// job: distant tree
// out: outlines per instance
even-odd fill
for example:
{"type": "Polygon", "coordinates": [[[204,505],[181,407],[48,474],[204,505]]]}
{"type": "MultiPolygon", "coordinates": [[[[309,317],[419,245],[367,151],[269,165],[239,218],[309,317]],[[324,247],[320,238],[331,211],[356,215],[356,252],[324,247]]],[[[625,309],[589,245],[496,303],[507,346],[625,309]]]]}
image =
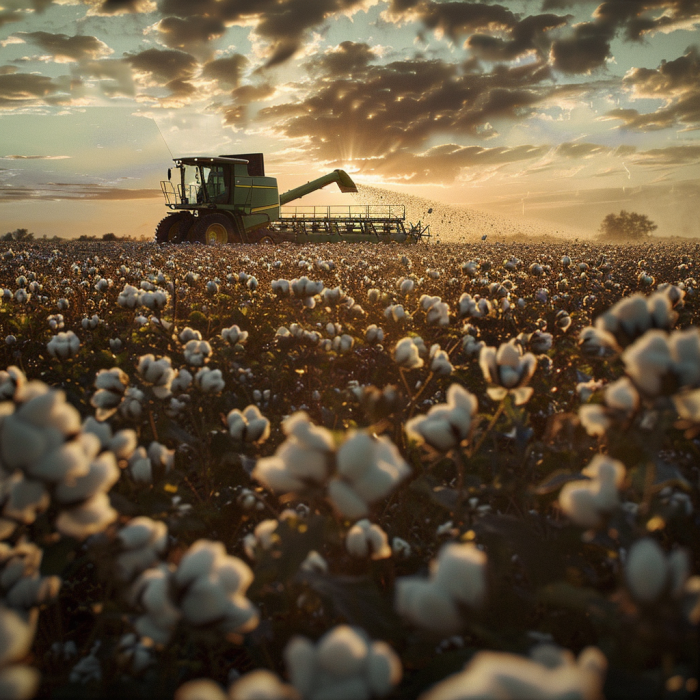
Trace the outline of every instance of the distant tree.
{"type": "Polygon", "coordinates": [[[619,215],[611,214],[605,217],[600,227],[600,233],[603,238],[617,239],[638,240],[647,237],[659,227],[645,215],[622,210],[619,215]]]}
{"type": "Polygon", "coordinates": [[[9,241],[16,241],[20,242],[34,240],[34,233],[29,232],[27,228],[18,228],[11,232],[6,233],[2,238],[2,240],[9,241]]]}
{"type": "Polygon", "coordinates": [[[118,240],[116,234],[110,232],[103,235],[102,238],[103,241],[114,241],[118,240]]]}

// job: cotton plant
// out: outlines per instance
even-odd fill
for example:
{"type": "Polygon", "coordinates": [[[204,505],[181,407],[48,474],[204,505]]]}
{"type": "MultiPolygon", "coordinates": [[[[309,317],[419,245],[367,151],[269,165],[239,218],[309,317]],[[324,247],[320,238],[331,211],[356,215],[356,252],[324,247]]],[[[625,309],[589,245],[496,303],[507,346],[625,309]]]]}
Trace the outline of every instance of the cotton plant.
{"type": "Polygon", "coordinates": [[[371,504],[386,496],[410,473],[410,469],[393,443],[386,436],[376,437],[364,431],[349,431],[337,448],[330,432],[324,428],[314,425],[305,412],[299,411],[283,421],[282,426],[286,439],[271,457],[259,459],[252,473],[252,477],[277,494],[292,492],[300,494],[313,489],[323,489],[329,501],[339,514],[347,518],[362,518],[368,515],[371,504]]]}
{"type": "Polygon", "coordinates": [[[427,414],[415,416],[407,421],[404,427],[407,437],[419,444],[425,443],[442,452],[446,452],[457,447],[469,438],[473,429],[474,420],[478,407],[478,402],[475,396],[458,384],[452,384],[447,391],[447,402],[443,404],[436,404],[429,409],[427,414]]]}
{"type": "Polygon", "coordinates": [[[668,334],[660,330],[650,330],[635,342],[626,348],[622,355],[626,373],[641,393],[650,398],[665,395],[675,394],[679,391],[700,387],[700,328],[693,327],[675,332],[668,334]]]}
{"type": "Polygon", "coordinates": [[[166,356],[156,359],[154,355],[149,353],[140,357],[137,366],[137,371],[145,385],[153,386],[153,392],[156,397],[160,399],[167,399],[171,394],[171,385],[175,372],[172,367],[172,363],[170,358],[166,356]]]}
{"type": "Polygon", "coordinates": [[[438,376],[448,376],[453,373],[454,367],[450,361],[450,357],[446,351],[442,350],[439,344],[433,344],[430,348],[429,355],[430,371],[438,376]]]}
{"type": "Polygon", "coordinates": [[[619,461],[598,453],[581,472],[588,480],[576,480],[566,483],[562,488],[559,495],[559,505],[562,510],[576,525],[587,528],[597,528],[604,524],[606,518],[620,505],[619,492],[625,481],[626,471],[624,464],[619,461]]]}
{"type": "Polygon", "coordinates": [[[81,431],[80,413],[68,403],[62,391],[52,390],[41,382],[33,381],[15,393],[14,402],[3,403],[0,413],[0,469],[3,531],[12,533],[15,523],[29,524],[53,502],[59,505],[54,527],[62,534],[81,539],[102,531],[117,518],[117,513],[110,504],[107,493],[118,479],[120,474],[115,455],[109,451],[104,451],[97,435],[81,431]]]}
{"type": "Polygon", "coordinates": [[[603,696],[603,688],[608,664],[605,655],[596,647],[585,647],[576,658],[571,651],[550,644],[539,644],[532,649],[528,658],[507,652],[491,651],[478,651],[462,672],[449,676],[421,695],[419,700],[487,700],[540,698],[544,700],[600,700],[603,696]]]}
{"type": "Polygon", "coordinates": [[[28,614],[31,609],[54,600],[58,594],[61,584],[61,579],[57,576],[41,576],[40,569],[43,556],[43,551],[32,542],[20,541],[13,545],[0,541],[0,605],[10,608],[22,613],[28,614]]]}
{"type": "Polygon", "coordinates": [[[212,353],[211,345],[207,341],[203,340],[191,339],[184,344],[183,351],[184,358],[187,364],[196,367],[201,367],[208,362],[212,353]]]}
{"type": "Polygon", "coordinates": [[[71,329],[65,332],[60,332],[52,337],[47,344],[47,350],[52,357],[61,360],[69,359],[77,355],[80,349],[80,341],[78,337],[71,329]]]}
{"type": "MultiPolygon", "coordinates": [[[[640,396],[631,380],[627,377],[623,377],[605,386],[603,390],[603,404],[583,404],[579,409],[579,420],[589,435],[596,436],[604,436],[611,428],[629,423],[640,407],[640,396]]],[[[599,383],[592,382],[591,389],[602,388],[599,383]]],[[[588,390],[583,386],[580,391],[587,395],[588,390]]]]}
{"type": "Polygon", "coordinates": [[[141,636],[148,637],[158,644],[167,644],[178,623],[182,622],[195,628],[209,628],[225,634],[232,633],[243,634],[256,628],[259,619],[257,611],[244,595],[253,580],[253,573],[243,561],[227,554],[224,545],[220,542],[198,539],[185,553],[176,568],[163,565],[145,570],[132,585],[129,592],[129,599],[132,605],[140,607],[143,612],[134,622],[135,629],[141,636]]]}
{"type": "MultiPolygon", "coordinates": [[[[635,601],[644,606],[655,606],[665,596],[678,600],[686,597],[690,603],[689,608],[694,611],[700,604],[700,576],[690,576],[691,564],[687,551],[683,549],[676,549],[667,555],[655,539],[648,537],[636,540],[627,554],[624,566],[624,575],[627,586],[635,601]]],[[[700,617],[697,611],[694,617],[700,617]]]]}
{"type": "Polygon", "coordinates": [[[597,328],[613,335],[618,345],[623,348],[629,345],[651,329],[671,330],[677,321],[678,313],[674,309],[674,300],[680,301],[682,296],[675,295],[668,291],[660,291],[647,297],[641,294],[634,294],[622,299],[597,318],[595,324],[597,328]]]}
{"type": "Polygon", "coordinates": [[[393,357],[395,362],[400,366],[407,369],[418,369],[424,365],[424,357],[428,357],[428,352],[422,339],[417,336],[412,337],[406,337],[399,340],[394,349],[393,357]]]}
{"type": "Polygon", "coordinates": [[[242,442],[256,444],[260,444],[268,439],[270,432],[270,421],[264,417],[257,406],[250,405],[242,411],[238,409],[234,409],[227,414],[227,423],[230,436],[238,442],[242,442]]]}
{"type": "Polygon", "coordinates": [[[293,637],[284,650],[284,658],[291,684],[305,700],[322,700],[326,698],[377,698],[387,696],[402,678],[402,667],[400,659],[389,645],[381,641],[372,641],[362,629],[340,625],[325,633],[315,644],[307,638],[300,636],[293,637]]]}
{"type": "Polygon", "coordinates": [[[223,340],[227,342],[231,347],[235,347],[237,345],[245,345],[248,339],[249,334],[247,331],[243,331],[235,324],[230,327],[222,329],[221,334],[223,340]]]}
{"type": "Polygon", "coordinates": [[[138,575],[157,564],[167,548],[168,542],[168,531],[165,523],[153,520],[145,516],[136,516],[117,532],[117,540],[118,552],[115,557],[115,568],[117,576],[123,581],[131,581],[138,575]]]}
{"type": "Polygon", "coordinates": [[[203,367],[195,373],[194,382],[194,386],[206,394],[217,394],[222,392],[225,387],[225,380],[220,369],[212,369],[209,367],[203,367]]]}
{"type": "Polygon", "coordinates": [[[517,341],[513,339],[507,343],[503,343],[497,348],[488,346],[481,349],[479,361],[484,377],[489,385],[486,390],[490,398],[495,401],[501,401],[509,395],[513,396],[516,405],[521,405],[529,401],[534,391],[532,387],[527,386],[537,367],[537,358],[531,353],[523,353],[517,341]]]}
{"type": "Polygon", "coordinates": [[[379,560],[387,558],[391,556],[392,550],[388,542],[388,538],[386,532],[379,526],[370,522],[367,518],[357,521],[348,531],[345,538],[345,548],[352,557],[363,559],[370,558],[373,560],[379,560]]]}
{"type": "Polygon", "coordinates": [[[36,614],[27,616],[5,607],[0,604],[0,696],[13,700],[29,700],[34,697],[40,682],[40,674],[38,669],[20,663],[28,654],[34,640],[36,625],[36,614]]]}
{"type": "Polygon", "coordinates": [[[98,420],[103,421],[109,418],[116,413],[125,397],[125,393],[129,385],[129,378],[127,374],[119,368],[115,367],[109,370],[103,369],[98,372],[94,381],[94,385],[97,390],[91,398],[91,404],[96,410],[96,416],[98,420]]]}
{"type": "Polygon", "coordinates": [[[485,604],[487,593],[487,555],[471,543],[463,544],[449,543],[441,548],[436,559],[431,562],[429,579],[419,576],[401,577],[396,581],[395,610],[410,623],[433,634],[446,636],[460,631],[470,610],[477,611],[485,604]]]}

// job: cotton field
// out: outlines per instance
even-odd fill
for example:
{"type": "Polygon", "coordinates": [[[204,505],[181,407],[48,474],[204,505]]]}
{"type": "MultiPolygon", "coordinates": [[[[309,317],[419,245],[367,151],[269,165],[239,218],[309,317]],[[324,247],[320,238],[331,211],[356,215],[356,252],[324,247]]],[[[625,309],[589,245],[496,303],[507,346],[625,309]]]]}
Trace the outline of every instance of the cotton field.
{"type": "Polygon", "coordinates": [[[207,700],[525,699],[690,698],[698,691],[700,600],[700,244],[613,246],[585,243],[475,244],[399,245],[212,246],[121,243],[0,243],[0,698],[109,698],[207,700]]]}

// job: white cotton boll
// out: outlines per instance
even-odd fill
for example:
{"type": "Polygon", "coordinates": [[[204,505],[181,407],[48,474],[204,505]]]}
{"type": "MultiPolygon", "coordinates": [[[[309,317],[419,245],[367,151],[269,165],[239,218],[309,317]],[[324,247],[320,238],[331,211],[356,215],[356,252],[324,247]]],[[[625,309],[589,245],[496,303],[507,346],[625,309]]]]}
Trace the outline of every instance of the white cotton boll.
{"type": "Polygon", "coordinates": [[[78,353],[80,346],[80,341],[73,331],[64,332],[60,332],[51,338],[46,347],[51,356],[58,359],[67,359],[73,357],[78,353]]]}
{"type": "Polygon", "coordinates": [[[0,697],[10,700],[28,700],[34,697],[40,683],[41,675],[39,671],[32,667],[24,665],[15,665],[3,668],[0,672],[0,697]]]}
{"type": "Polygon", "coordinates": [[[292,437],[301,445],[309,449],[331,452],[335,447],[332,435],[328,430],[319,426],[315,426],[309,419],[308,415],[303,411],[298,411],[284,420],[282,424],[282,428],[285,435],[292,437]]]}
{"type": "Polygon", "coordinates": [[[338,473],[347,478],[353,480],[358,479],[364,475],[369,468],[372,462],[375,445],[375,439],[368,433],[360,431],[350,434],[338,449],[336,457],[336,462],[338,473]]]}
{"type": "Polygon", "coordinates": [[[610,408],[621,411],[628,415],[633,413],[638,407],[640,402],[640,397],[631,381],[626,376],[606,386],[604,392],[605,404],[610,408]]]}
{"type": "Polygon", "coordinates": [[[434,584],[447,591],[453,599],[475,608],[479,607],[483,604],[486,593],[486,569],[487,559],[485,553],[472,544],[448,544],[441,549],[437,559],[430,567],[434,572],[434,584]]]}
{"type": "Polygon", "coordinates": [[[348,531],[345,542],[347,551],[351,556],[359,558],[366,558],[371,555],[372,560],[379,560],[391,556],[391,550],[388,545],[388,540],[385,532],[377,524],[371,524],[369,520],[365,519],[359,521],[348,531]]]}
{"type": "Polygon", "coordinates": [[[203,339],[200,331],[193,329],[189,327],[185,327],[180,333],[178,337],[180,338],[181,343],[185,344],[191,340],[195,340],[199,341],[203,339]]]}
{"type": "Polygon", "coordinates": [[[242,331],[236,324],[228,328],[224,328],[221,333],[222,338],[232,346],[239,344],[245,344],[247,341],[249,333],[246,331],[242,331]]]}
{"type": "Polygon", "coordinates": [[[123,307],[132,309],[136,307],[138,300],[138,294],[139,290],[132,286],[127,284],[120,293],[117,300],[118,304],[123,307]]]}
{"type": "Polygon", "coordinates": [[[217,369],[213,370],[207,367],[204,367],[199,370],[195,376],[195,385],[205,393],[220,393],[225,387],[225,382],[223,379],[221,370],[217,369]]]}
{"type": "Polygon", "coordinates": [[[193,379],[193,375],[186,369],[182,368],[177,371],[172,380],[170,387],[172,392],[179,393],[186,392],[192,383],[193,379]]]}
{"type": "Polygon", "coordinates": [[[407,337],[400,340],[397,344],[394,350],[394,361],[400,366],[409,369],[413,369],[422,367],[424,363],[420,356],[418,346],[414,343],[412,338],[407,337]]]}
{"type": "Polygon", "coordinates": [[[328,498],[332,504],[340,514],[349,519],[355,519],[364,517],[370,512],[367,503],[346,483],[337,479],[332,479],[328,485],[328,498]]]}
{"type": "Polygon", "coordinates": [[[365,338],[368,343],[379,343],[383,342],[384,338],[384,334],[383,329],[379,327],[374,324],[369,325],[365,332],[365,338]]]}
{"type": "Polygon", "coordinates": [[[251,475],[252,478],[258,481],[275,493],[280,494],[304,491],[305,483],[303,480],[292,475],[288,470],[285,461],[275,456],[267,458],[259,459],[251,475]]]}
{"type": "Polygon", "coordinates": [[[645,538],[638,541],[630,548],[625,564],[625,576],[632,595],[639,601],[643,603],[651,603],[658,599],[666,585],[669,573],[665,554],[656,541],[650,538],[645,538]]]}
{"type": "Polygon", "coordinates": [[[174,578],[178,586],[187,587],[199,576],[208,576],[214,569],[216,565],[226,557],[226,550],[221,542],[201,539],[193,543],[181,560],[174,578]]]}
{"type": "Polygon", "coordinates": [[[390,646],[382,641],[374,641],[370,646],[367,667],[367,679],[370,689],[374,695],[381,697],[388,694],[392,688],[400,683],[402,676],[402,665],[400,659],[390,646]]]}
{"type": "Polygon", "coordinates": [[[169,357],[163,357],[157,360],[152,353],[139,357],[137,370],[145,383],[154,386],[153,391],[157,398],[163,399],[168,397],[171,393],[170,386],[175,373],[171,365],[171,361],[169,357]]]}
{"type": "Polygon", "coordinates": [[[187,363],[196,367],[201,367],[208,361],[212,351],[210,344],[206,341],[202,340],[190,340],[185,345],[183,349],[184,358],[187,363]]]}
{"type": "Polygon", "coordinates": [[[226,612],[228,600],[226,593],[216,580],[203,576],[199,576],[187,587],[187,591],[180,603],[180,608],[185,619],[192,624],[196,626],[204,625],[221,620],[226,612]]]}
{"type": "Polygon", "coordinates": [[[429,582],[417,577],[404,577],[398,579],[396,583],[395,609],[403,617],[413,624],[417,626],[445,636],[459,632],[462,624],[458,609],[450,596],[442,589],[429,582]]]}
{"type": "Polygon", "coordinates": [[[174,460],[175,450],[170,450],[160,443],[156,441],[150,443],[148,448],[147,455],[152,464],[164,468],[166,473],[172,469],[174,465],[174,460]]]}
{"type": "Polygon", "coordinates": [[[148,457],[144,447],[138,447],[134,452],[129,460],[129,470],[132,477],[136,482],[145,483],[152,483],[153,474],[151,461],[148,457]]]}
{"type": "Polygon", "coordinates": [[[300,570],[307,573],[319,573],[324,574],[328,572],[328,563],[316,550],[310,551],[305,559],[300,566],[300,570]]]}
{"type": "Polygon", "coordinates": [[[175,693],[173,700],[228,700],[229,696],[218,684],[209,679],[196,679],[185,683],[179,687],[175,693]]]}
{"type": "Polygon", "coordinates": [[[318,670],[317,656],[314,644],[305,637],[295,636],[289,641],[284,650],[283,654],[288,674],[293,685],[304,697],[309,696],[314,685],[314,681],[317,676],[318,670]]]}
{"type": "MultiPolygon", "coordinates": [[[[301,700],[301,697],[295,688],[282,682],[277,675],[267,670],[259,669],[246,674],[229,687],[227,700],[301,700]]],[[[188,700],[175,697],[175,700],[188,700]]]]}
{"type": "Polygon", "coordinates": [[[110,506],[108,494],[99,492],[79,506],[60,512],[55,524],[58,531],[67,536],[82,540],[98,532],[102,532],[105,528],[117,519],[119,513],[110,506]]]}
{"type": "Polygon", "coordinates": [[[319,641],[317,647],[317,661],[319,666],[337,678],[344,678],[359,675],[365,665],[369,651],[367,641],[348,625],[340,625],[325,634],[319,641]]]}
{"type": "Polygon", "coordinates": [[[412,551],[410,544],[401,538],[399,537],[394,537],[391,544],[392,552],[397,558],[410,558],[412,551]]]}
{"type": "Polygon", "coordinates": [[[113,454],[109,452],[105,452],[100,455],[90,464],[89,471],[85,474],[60,483],[54,493],[55,499],[62,503],[75,503],[88,498],[99,491],[107,493],[119,478],[120,472],[113,454]]]}

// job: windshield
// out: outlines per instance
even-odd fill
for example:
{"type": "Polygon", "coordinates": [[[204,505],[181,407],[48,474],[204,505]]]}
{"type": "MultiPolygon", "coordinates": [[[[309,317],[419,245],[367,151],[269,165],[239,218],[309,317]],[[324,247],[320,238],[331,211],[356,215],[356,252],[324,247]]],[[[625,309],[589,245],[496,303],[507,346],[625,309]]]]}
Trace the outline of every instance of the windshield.
{"type": "Polygon", "coordinates": [[[192,204],[196,203],[213,202],[226,203],[228,194],[225,183],[224,168],[220,166],[205,166],[182,164],[182,183],[181,183],[183,202],[192,204]]]}

